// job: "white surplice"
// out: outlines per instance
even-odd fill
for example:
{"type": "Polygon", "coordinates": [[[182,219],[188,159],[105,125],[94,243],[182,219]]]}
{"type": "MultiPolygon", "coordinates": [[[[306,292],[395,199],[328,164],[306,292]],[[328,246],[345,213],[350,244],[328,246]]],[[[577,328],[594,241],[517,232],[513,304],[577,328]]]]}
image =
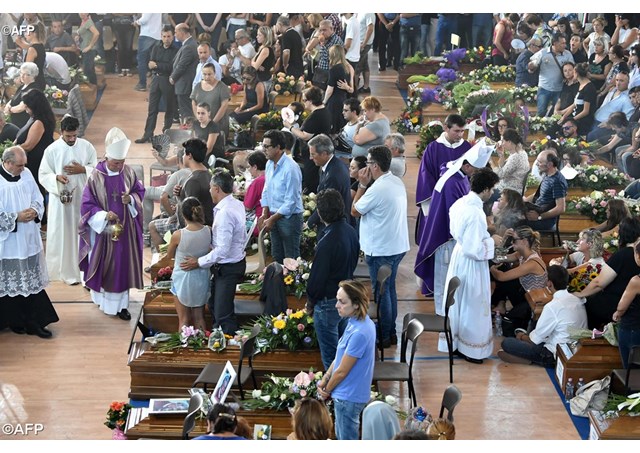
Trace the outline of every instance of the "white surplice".
{"type": "Polygon", "coordinates": [[[39,170],[39,182],[49,192],[47,237],[46,248],[46,259],[50,280],[61,280],[68,284],[81,283],[78,257],[78,225],[80,218],[80,209],[83,190],[89,176],[97,163],[96,151],[92,144],[84,139],[78,138],[73,146],[68,146],[62,137],[55,141],[45,150],[39,170]],[[70,175],[64,172],[64,167],[76,161],[85,167],[84,173],[70,175]],[[62,204],[60,200],[60,194],[64,189],[72,191],[73,201],[67,204],[62,204]],[[66,175],[69,181],[66,185],[56,180],[57,175],[66,175]]]}
{"type": "MultiPolygon", "coordinates": [[[[453,350],[457,349],[466,356],[476,359],[483,359],[489,357],[493,351],[490,277],[488,260],[493,258],[495,245],[487,230],[486,216],[483,211],[483,204],[478,194],[472,191],[455,202],[450,209],[450,231],[456,243],[452,255],[446,278],[447,284],[452,277],[457,276],[461,282],[455,294],[455,303],[450,309],[449,313],[453,339],[453,350]]],[[[447,352],[447,344],[442,334],[437,348],[443,352],[447,352]]]]}

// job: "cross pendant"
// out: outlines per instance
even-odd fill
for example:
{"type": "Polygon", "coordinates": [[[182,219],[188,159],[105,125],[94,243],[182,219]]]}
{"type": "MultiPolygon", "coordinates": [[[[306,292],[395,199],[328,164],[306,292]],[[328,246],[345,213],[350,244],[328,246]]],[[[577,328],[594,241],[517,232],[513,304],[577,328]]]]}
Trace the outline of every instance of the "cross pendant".
{"type": "Polygon", "coordinates": [[[116,189],[114,189],[111,195],[114,203],[115,203],[120,195],[114,190],[116,189]]]}

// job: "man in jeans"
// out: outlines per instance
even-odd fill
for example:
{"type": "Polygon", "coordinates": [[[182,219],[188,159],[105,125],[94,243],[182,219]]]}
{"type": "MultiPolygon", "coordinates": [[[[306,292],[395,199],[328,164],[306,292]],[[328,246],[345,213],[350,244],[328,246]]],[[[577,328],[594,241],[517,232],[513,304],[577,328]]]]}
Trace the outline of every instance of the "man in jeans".
{"type": "Polygon", "coordinates": [[[538,51],[531,58],[528,64],[528,71],[533,74],[539,68],[539,76],[537,102],[537,108],[538,116],[546,116],[556,103],[562,90],[563,82],[563,73],[562,68],[565,63],[570,62],[574,62],[573,56],[569,50],[566,50],[566,35],[559,33],[553,34],[551,46],[538,51]]]}
{"type": "Polygon", "coordinates": [[[401,61],[404,65],[404,59],[412,56],[419,50],[421,33],[421,14],[413,13],[402,13],[400,16],[400,32],[401,54],[401,61]]]}
{"type": "Polygon", "coordinates": [[[138,42],[137,57],[137,64],[139,79],[139,83],[133,88],[138,91],[146,91],[147,88],[146,83],[149,61],[152,47],[160,41],[162,29],[162,13],[143,13],[139,19],[135,21],[135,24],[140,27],[138,42]]]}
{"type": "Polygon", "coordinates": [[[396,275],[399,263],[410,248],[407,221],[407,196],[405,186],[401,179],[391,173],[390,168],[392,158],[390,150],[385,146],[374,146],[368,150],[367,166],[359,171],[358,177],[359,185],[350,211],[354,217],[361,217],[360,230],[361,249],[364,251],[376,297],[380,289],[377,279],[378,269],[385,264],[390,265],[392,272],[380,304],[380,318],[382,337],[378,339],[385,348],[398,342],[395,327],[397,313],[396,275]],[[373,179],[373,185],[368,186],[373,179]]]}
{"type": "Polygon", "coordinates": [[[508,337],[503,340],[501,347],[497,354],[503,361],[510,363],[536,364],[546,367],[555,367],[556,345],[570,342],[570,329],[587,329],[587,313],[584,305],[579,298],[567,292],[569,277],[567,270],[561,266],[553,265],[548,268],[548,278],[547,287],[553,292],[553,298],[543,309],[535,329],[528,334],[520,330],[516,331],[516,338],[508,337]]]}
{"type": "Polygon", "coordinates": [[[258,221],[258,229],[264,228],[271,233],[271,247],[273,259],[282,264],[285,257],[297,259],[300,255],[300,242],[303,222],[302,183],[302,173],[299,166],[289,155],[285,154],[286,140],[283,132],[276,130],[268,130],[263,137],[263,145],[266,156],[269,160],[265,170],[265,184],[262,195],[261,204],[264,210],[258,221]]]}
{"type": "Polygon", "coordinates": [[[353,279],[353,273],[357,265],[360,249],[357,234],[354,228],[347,223],[344,211],[344,203],[341,195],[336,189],[326,189],[318,193],[317,200],[317,212],[321,220],[326,226],[325,233],[317,244],[316,253],[307,284],[307,293],[308,297],[306,307],[308,314],[313,316],[315,329],[317,336],[324,366],[327,370],[335,358],[338,341],[345,329],[347,322],[347,318],[340,318],[336,306],[336,297],[339,281],[353,279]]]}

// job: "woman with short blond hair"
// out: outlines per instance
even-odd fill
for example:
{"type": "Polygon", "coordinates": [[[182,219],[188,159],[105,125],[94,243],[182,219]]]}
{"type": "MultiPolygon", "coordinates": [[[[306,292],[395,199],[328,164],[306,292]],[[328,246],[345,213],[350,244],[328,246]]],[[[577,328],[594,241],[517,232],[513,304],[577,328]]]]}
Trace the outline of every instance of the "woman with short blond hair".
{"type": "Polygon", "coordinates": [[[389,119],[381,112],[382,107],[381,103],[376,97],[368,96],[362,100],[361,106],[363,113],[363,118],[357,127],[354,136],[354,145],[352,149],[352,153],[353,157],[360,156],[366,156],[369,148],[378,145],[384,145],[384,139],[391,132],[389,119]]]}

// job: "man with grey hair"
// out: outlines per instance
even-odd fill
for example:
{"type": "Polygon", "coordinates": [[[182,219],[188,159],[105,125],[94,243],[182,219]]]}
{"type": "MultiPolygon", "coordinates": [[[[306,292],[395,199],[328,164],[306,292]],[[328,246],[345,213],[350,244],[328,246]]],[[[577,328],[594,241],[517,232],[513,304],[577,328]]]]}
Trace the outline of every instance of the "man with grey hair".
{"type": "Polygon", "coordinates": [[[175,34],[175,38],[183,43],[173,59],[173,69],[169,78],[169,83],[175,87],[175,93],[177,101],[180,118],[182,122],[193,115],[190,96],[192,89],[192,83],[195,76],[198,63],[197,44],[191,35],[190,27],[184,23],[176,25],[175,34]]]}
{"type": "Polygon", "coordinates": [[[385,145],[391,150],[392,158],[390,169],[391,173],[400,178],[404,177],[406,170],[406,163],[404,154],[405,148],[405,139],[403,135],[399,133],[391,133],[385,137],[385,145]]]}
{"type": "Polygon", "coordinates": [[[213,174],[210,185],[210,194],[215,204],[214,213],[215,220],[212,227],[211,252],[199,258],[188,256],[180,264],[181,269],[187,271],[199,268],[211,268],[212,277],[211,284],[211,294],[208,304],[209,310],[214,319],[213,328],[221,327],[225,334],[234,335],[238,327],[234,309],[234,299],[236,287],[243,280],[246,269],[246,262],[244,249],[247,237],[245,208],[242,202],[233,197],[233,179],[230,173],[221,169],[216,169],[213,174]]]}
{"type": "Polygon", "coordinates": [[[318,29],[319,33],[318,37],[311,39],[306,48],[309,49],[314,49],[318,44],[320,47],[320,55],[317,66],[314,73],[313,84],[322,89],[326,89],[329,75],[330,62],[329,61],[329,50],[332,46],[337,45],[343,46],[344,44],[342,38],[335,32],[332,21],[327,19],[320,21],[318,29]]]}
{"type": "Polygon", "coordinates": [[[297,79],[302,76],[304,71],[303,62],[303,43],[298,33],[291,25],[289,17],[285,16],[280,16],[277,21],[277,29],[281,36],[282,67],[287,75],[292,75],[297,79]]]}
{"type": "MultiPolygon", "coordinates": [[[[308,142],[311,160],[320,168],[320,174],[318,188],[318,194],[321,190],[332,188],[339,192],[344,202],[345,208],[345,216],[348,223],[352,224],[352,218],[350,214],[351,206],[351,195],[349,171],[347,166],[341,159],[334,157],[334,148],[332,140],[326,134],[318,134],[308,142]]],[[[307,226],[318,228],[318,236],[324,231],[324,225],[315,209],[307,221],[307,226]]]]}
{"type": "Polygon", "coordinates": [[[234,55],[241,59],[242,67],[251,65],[251,61],[256,54],[256,51],[251,42],[250,36],[245,29],[238,29],[235,33],[235,40],[237,44],[238,48],[237,53],[234,55]]]}
{"type": "Polygon", "coordinates": [[[44,201],[33,175],[26,167],[27,155],[20,146],[12,146],[4,151],[0,174],[0,266],[2,270],[0,274],[0,330],[9,327],[14,333],[36,335],[42,338],[50,338],[53,334],[45,328],[49,324],[58,321],[58,317],[44,289],[49,284],[39,224],[44,212],[44,201]]]}

